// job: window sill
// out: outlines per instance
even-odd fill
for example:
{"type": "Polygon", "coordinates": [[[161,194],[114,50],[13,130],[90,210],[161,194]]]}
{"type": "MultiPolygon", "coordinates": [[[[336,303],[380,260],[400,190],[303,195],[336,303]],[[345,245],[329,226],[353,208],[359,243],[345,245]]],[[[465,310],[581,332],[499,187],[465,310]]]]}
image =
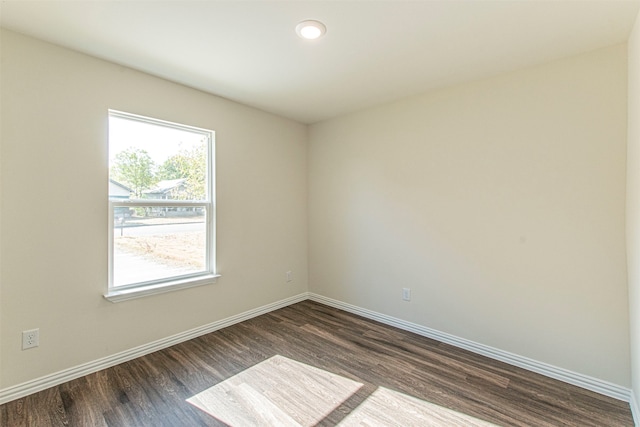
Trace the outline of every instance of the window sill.
{"type": "Polygon", "coordinates": [[[212,275],[201,276],[194,278],[185,279],[162,283],[120,290],[114,289],[110,289],[108,293],[103,297],[114,303],[142,297],[164,293],[192,287],[207,285],[216,283],[216,279],[221,276],[217,274],[210,274],[212,275]]]}

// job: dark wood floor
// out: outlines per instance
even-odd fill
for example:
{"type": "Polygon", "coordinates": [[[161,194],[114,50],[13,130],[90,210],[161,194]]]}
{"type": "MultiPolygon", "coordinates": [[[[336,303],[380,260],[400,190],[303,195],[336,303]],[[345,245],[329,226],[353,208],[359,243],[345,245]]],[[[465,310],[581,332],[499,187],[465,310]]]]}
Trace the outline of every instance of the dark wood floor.
{"type": "MultiPolygon", "coordinates": [[[[0,426],[220,426],[225,424],[185,400],[276,355],[312,366],[363,384],[361,388],[319,421],[317,425],[332,426],[344,421],[378,390],[393,390],[469,417],[502,426],[633,426],[629,404],[511,366],[429,339],[384,325],[310,301],[305,301],[134,360],[0,406],[0,426]]],[[[451,425],[454,421],[441,419],[435,425],[451,425]]],[[[409,412],[397,407],[404,417],[411,416],[409,412]]]]}

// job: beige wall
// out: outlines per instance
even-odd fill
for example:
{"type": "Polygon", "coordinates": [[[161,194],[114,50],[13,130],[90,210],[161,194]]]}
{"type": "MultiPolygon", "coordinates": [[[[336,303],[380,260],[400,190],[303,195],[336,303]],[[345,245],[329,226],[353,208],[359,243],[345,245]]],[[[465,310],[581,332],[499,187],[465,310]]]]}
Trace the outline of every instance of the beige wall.
{"type": "Polygon", "coordinates": [[[630,386],[629,338],[625,252],[626,45],[620,45],[483,81],[449,88],[310,126],[309,136],[309,285],[312,292],[626,387],[630,386]],[[401,301],[402,287],[412,288],[412,302],[401,301]]]}
{"type": "MultiPolygon", "coordinates": [[[[200,326],[307,290],[624,386],[630,386],[629,338],[624,237],[626,111],[626,48],[618,46],[491,79],[442,90],[322,123],[308,127],[232,102],[7,31],[2,31],[0,150],[0,389],[5,388],[200,326]],[[218,267],[223,276],[218,284],[114,304],[104,301],[107,266],[107,189],[106,111],[111,108],[216,130],[217,143],[218,267]],[[36,327],[42,331],[39,348],[20,352],[20,331],[36,327]],[[308,203],[310,282],[307,287],[307,194],[308,203]],[[401,302],[401,287],[413,288],[412,302],[401,302]],[[283,283],[286,270],[294,271],[294,284],[283,283]]],[[[640,153],[637,72],[629,72],[629,161],[635,164],[640,153]]],[[[640,266],[630,262],[632,334],[640,308],[633,305],[640,288],[640,266]]],[[[632,189],[640,187],[640,175],[629,169],[628,217],[637,217],[640,201],[632,189]]],[[[629,70],[638,69],[638,24],[629,45],[629,70]]],[[[629,220],[629,260],[640,251],[640,239],[632,239],[640,225],[629,220]]],[[[634,390],[640,387],[638,380],[638,340],[633,340],[634,390]]]]}
{"type": "Polygon", "coordinates": [[[306,126],[157,78],[13,33],[2,31],[2,50],[1,212],[2,250],[1,361],[0,389],[157,340],[307,291],[306,168],[306,126]],[[218,270],[223,276],[216,285],[200,287],[114,304],[102,299],[107,285],[107,112],[110,108],[216,130],[218,248],[218,270]],[[40,327],[40,348],[20,351],[21,330],[40,327]],[[294,283],[285,283],[285,271],[294,271],[294,283]]]}
{"type": "Polygon", "coordinates": [[[0,28],[0,389],[2,389],[2,382],[1,378],[2,374],[2,352],[3,348],[1,336],[2,336],[2,300],[3,302],[2,293],[2,244],[1,246],[2,238],[2,199],[2,185],[3,181],[2,174],[2,117],[3,104],[2,99],[2,66],[1,57],[3,37],[3,33],[0,28]]]}
{"type": "Polygon", "coordinates": [[[628,138],[627,161],[627,252],[630,319],[630,338],[631,350],[632,386],[636,400],[635,404],[640,408],[640,15],[638,15],[634,29],[628,41],[628,138]]]}

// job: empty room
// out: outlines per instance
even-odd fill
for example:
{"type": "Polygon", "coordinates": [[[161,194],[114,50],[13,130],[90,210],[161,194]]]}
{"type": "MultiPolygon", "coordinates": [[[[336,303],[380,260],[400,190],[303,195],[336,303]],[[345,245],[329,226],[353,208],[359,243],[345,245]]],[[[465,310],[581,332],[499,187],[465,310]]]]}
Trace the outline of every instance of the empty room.
{"type": "Polygon", "coordinates": [[[285,1],[6,1],[0,2],[0,426],[350,426],[640,426],[640,0],[285,1]]]}

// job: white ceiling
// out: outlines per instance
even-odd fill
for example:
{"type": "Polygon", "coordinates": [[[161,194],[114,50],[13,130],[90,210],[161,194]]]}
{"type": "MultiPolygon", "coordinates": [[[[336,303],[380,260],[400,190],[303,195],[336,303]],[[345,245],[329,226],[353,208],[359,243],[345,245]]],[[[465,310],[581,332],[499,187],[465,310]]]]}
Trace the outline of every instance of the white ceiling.
{"type": "Polygon", "coordinates": [[[489,76],[626,41],[638,12],[640,1],[523,0],[497,1],[479,0],[385,1],[58,1],[3,0],[0,4],[0,23],[3,27],[33,36],[306,123],[314,122],[444,86],[489,76]],[[304,19],[320,19],[327,27],[326,37],[315,41],[300,40],[295,33],[295,24],[304,19]]]}

